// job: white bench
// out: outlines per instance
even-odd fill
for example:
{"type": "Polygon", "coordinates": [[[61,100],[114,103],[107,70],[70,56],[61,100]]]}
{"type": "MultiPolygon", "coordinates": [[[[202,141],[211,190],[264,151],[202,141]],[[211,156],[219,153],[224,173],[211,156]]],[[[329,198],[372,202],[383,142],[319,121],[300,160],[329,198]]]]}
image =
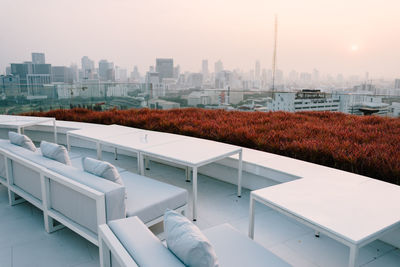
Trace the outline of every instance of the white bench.
{"type": "Polygon", "coordinates": [[[0,140],[0,182],[8,188],[10,204],[14,205],[26,200],[43,211],[46,231],[51,232],[66,226],[91,242],[98,245],[98,225],[117,219],[125,218],[125,211],[128,216],[138,216],[150,226],[162,221],[163,215],[167,208],[184,213],[187,208],[188,192],[183,189],[126,171],[120,173],[125,185],[120,185],[86,172],[81,169],[66,165],[42,156],[40,152],[33,152],[21,147],[12,144],[7,140],[0,140]],[[61,225],[55,225],[54,220],[58,221],[61,225]],[[127,192],[127,198],[125,201],[125,192],[127,192]]]}
{"type": "MultiPolygon", "coordinates": [[[[186,266],[136,217],[129,218],[112,221],[107,224],[99,226],[99,239],[100,261],[101,267],[114,267],[118,266],[125,267],[137,266],[160,267],[165,267],[186,266]]],[[[286,267],[290,265],[268,250],[227,224],[223,224],[202,231],[212,245],[217,256],[220,267],[241,267],[245,266],[260,267],[268,266],[279,267],[286,267]]]]}

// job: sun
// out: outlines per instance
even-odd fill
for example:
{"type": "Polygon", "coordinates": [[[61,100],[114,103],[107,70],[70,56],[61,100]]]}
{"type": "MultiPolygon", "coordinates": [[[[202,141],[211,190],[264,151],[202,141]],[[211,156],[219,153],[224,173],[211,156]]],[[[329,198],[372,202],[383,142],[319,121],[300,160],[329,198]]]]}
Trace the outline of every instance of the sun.
{"type": "Polygon", "coordinates": [[[359,46],[356,44],[352,44],[350,50],[351,48],[351,51],[355,52],[359,50],[359,46]]]}

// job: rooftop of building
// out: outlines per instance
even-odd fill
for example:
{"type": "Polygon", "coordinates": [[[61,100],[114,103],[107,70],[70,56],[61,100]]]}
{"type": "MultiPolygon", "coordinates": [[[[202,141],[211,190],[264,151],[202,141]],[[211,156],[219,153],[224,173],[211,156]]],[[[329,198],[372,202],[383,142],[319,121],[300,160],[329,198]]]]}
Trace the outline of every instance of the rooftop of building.
{"type": "MultiPolygon", "coordinates": [[[[0,186],[0,266],[99,266],[98,248],[91,243],[67,228],[49,234],[44,231],[42,212],[27,202],[14,206],[9,206],[6,187],[0,186]]],[[[199,217],[196,223],[201,230],[227,222],[246,235],[248,230],[249,200],[250,191],[256,187],[272,186],[276,184],[306,176],[317,176],[322,173],[330,176],[343,175],[344,172],[310,163],[250,149],[244,149],[244,181],[259,181],[259,184],[252,182],[244,182],[245,187],[240,198],[236,197],[236,186],[232,184],[204,174],[200,174],[198,179],[198,203],[199,217]]],[[[347,266],[349,254],[348,247],[324,235],[316,238],[312,229],[265,206],[256,204],[256,228],[255,241],[270,250],[275,254],[294,266],[314,267],[319,266],[347,266]]],[[[380,266],[392,267],[400,265],[400,250],[380,240],[377,240],[360,249],[359,265],[369,267],[380,266]]],[[[151,169],[145,173],[151,178],[187,189],[191,198],[191,184],[185,181],[185,173],[182,169],[156,162],[151,162],[151,169]]],[[[103,159],[117,166],[133,172],[137,172],[136,159],[129,155],[120,155],[116,161],[112,152],[103,152],[103,159]]],[[[65,141],[63,135],[68,130],[94,126],[90,124],[58,121],[61,143],[65,141]]],[[[71,155],[96,157],[96,151],[87,143],[83,142],[81,145],[72,147],[71,155]]],[[[43,139],[51,139],[51,135],[42,134],[49,130],[50,126],[36,126],[25,132],[36,141],[43,139]]],[[[156,225],[150,229],[163,239],[161,225],[156,225]]],[[[212,170],[223,172],[227,166],[214,165],[212,170]]],[[[0,131],[4,139],[5,128],[0,131]]]]}

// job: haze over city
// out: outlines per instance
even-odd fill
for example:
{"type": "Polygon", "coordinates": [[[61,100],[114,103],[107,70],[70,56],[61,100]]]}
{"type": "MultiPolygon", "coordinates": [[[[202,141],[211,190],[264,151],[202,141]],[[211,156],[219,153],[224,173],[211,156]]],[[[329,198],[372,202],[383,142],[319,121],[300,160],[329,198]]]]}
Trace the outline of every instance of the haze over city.
{"type": "Polygon", "coordinates": [[[278,14],[279,21],[278,38],[278,68],[287,72],[293,69],[300,71],[311,71],[316,68],[325,73],[352,75],[362,75],[368,71],[373,78],[394,78],[400,76],[400,17],[398,13],[400,2],[396,0],[378,1],[319,1],[315,0],[297,1],[263,1],[259,0],[239,1],[182,1],[178,0],[164,1],[134,1],[122,0],[114,1],[98,0],[72,1],[60,0],[56,1],[44,0],[33,1],[25,0],[2,0],[0,27],[2,31],[0,57],[0,73],[4,72],[9,63],[27,61],[32,51],[45,52],[47,60],[55,65],[68,65],[72,63],[79,63],[82,56],[86,55],[98,62],[104,58],[131,70],[135,64],[143,74],[153,64],[156,57],[171,57],[185,71],[200,71],[202,59],[208,59],[211,63],[221,59],[228,70],[238,68],[246,70],[253,68],[255,60],[260,60],[262,68],[271,68],[273,45],[274,14],[278,14]]]}

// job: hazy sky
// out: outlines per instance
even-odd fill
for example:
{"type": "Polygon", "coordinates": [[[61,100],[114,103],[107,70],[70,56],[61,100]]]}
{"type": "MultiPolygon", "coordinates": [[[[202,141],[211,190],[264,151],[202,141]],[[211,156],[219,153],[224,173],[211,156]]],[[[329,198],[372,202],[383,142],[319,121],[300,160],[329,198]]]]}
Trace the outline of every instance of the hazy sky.
{"type": "Polygon", "coordinates": [[[0,0],[0,73],[4,71],[7,64],[11,62],[20,62],[30,60],[30,53],[34,51],[45,53],[47,62],[57,65],[68,65],[72,62],[80,63],[80,58],[86,55],[97,62],[104,58],[130,70],[137,64],[142,75],[155,61],[155,57],[173,57],[176,64],[180,64],[181,70],[200,71],[202,59],[208,59],[210,72],[214,70],[214,62],[220,58],[227,69],[239,68],[247,71],[254,66],[256,59],[260,60],[262,68],[271,68],[274,14],[278,14],[279,23],[278,44],[278,67],[287,72],[293,69],[300,71],[311,71],[316,68],[325,73],[363,74],[368,70],[371,77],[400,77],[400,0],[243,0],[239,1],[233,0],[0,0]]]}

